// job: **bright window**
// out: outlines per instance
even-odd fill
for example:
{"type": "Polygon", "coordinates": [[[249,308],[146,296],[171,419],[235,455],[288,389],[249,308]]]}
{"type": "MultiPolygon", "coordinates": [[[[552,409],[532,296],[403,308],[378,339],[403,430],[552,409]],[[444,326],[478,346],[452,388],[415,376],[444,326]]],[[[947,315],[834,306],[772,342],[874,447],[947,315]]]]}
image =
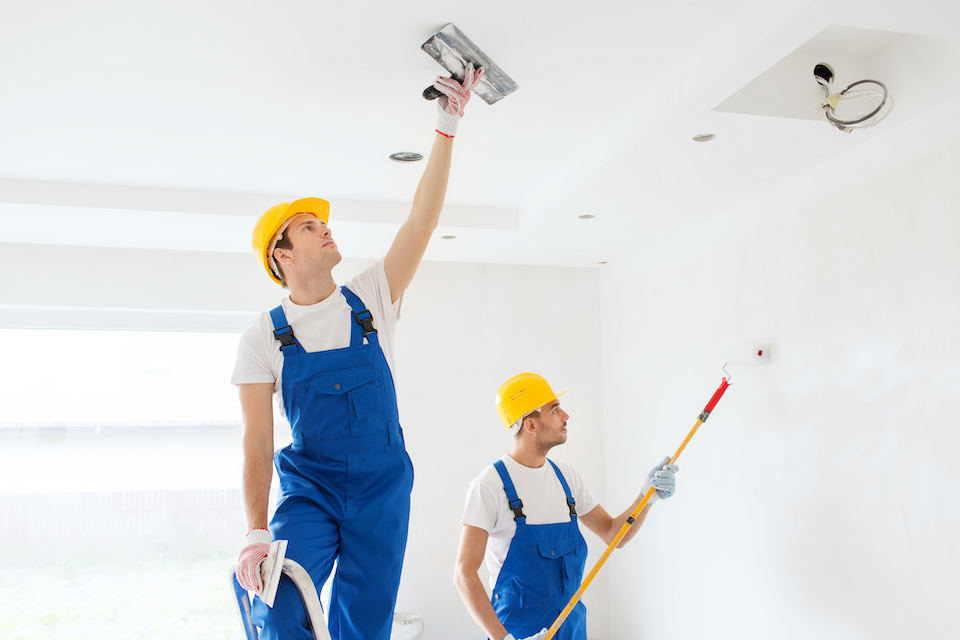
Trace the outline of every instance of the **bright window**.
{"type": "Polygon", "coordinates": [[[228,574],[246,529],[240,492],[240,415],[236,389],[229,383],[239,334],[0,329],[0,514],[0,548],[16,551],[0,564],[4,601],[0,619],[2,637],[57,638],[237,638],[240,627],[231,603],[228,574]]]}

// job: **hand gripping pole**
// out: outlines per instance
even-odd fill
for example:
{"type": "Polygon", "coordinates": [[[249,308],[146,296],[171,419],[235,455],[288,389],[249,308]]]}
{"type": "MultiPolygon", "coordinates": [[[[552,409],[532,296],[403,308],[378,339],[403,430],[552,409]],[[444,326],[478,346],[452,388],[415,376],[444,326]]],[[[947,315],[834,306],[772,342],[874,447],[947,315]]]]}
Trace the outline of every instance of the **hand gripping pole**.
{"type": "MultiPolygon", "coordinates": [[[[646,505],[656,489],[652,486],[645,494],[638,505],[613,539],[571,599],[550,627],[544,640],[551,640],[579,601],[589,585],[609,556],[629,530],[642,510],[646,505]]],[[[731,376],[724,377],[720,385],[700,415],[697,421],[673,456],[664,460],[660,467],[675,463],[693,436],[710,415],[716,405],[729,385],[728,380],[731,376]]]]}

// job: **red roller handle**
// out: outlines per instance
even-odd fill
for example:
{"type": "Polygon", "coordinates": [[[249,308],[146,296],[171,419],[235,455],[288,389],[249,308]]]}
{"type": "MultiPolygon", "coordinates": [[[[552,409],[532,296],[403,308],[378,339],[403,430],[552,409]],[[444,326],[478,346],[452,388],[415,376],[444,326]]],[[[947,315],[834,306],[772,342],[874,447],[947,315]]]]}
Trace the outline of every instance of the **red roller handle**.
{"type": "Polygon", "coordinates": [[[729,385],[727,381],[727,378],[723,378],[721,384],[716,391],[706,406],[704,412],[711,413],[718,402],[729,385]]]}

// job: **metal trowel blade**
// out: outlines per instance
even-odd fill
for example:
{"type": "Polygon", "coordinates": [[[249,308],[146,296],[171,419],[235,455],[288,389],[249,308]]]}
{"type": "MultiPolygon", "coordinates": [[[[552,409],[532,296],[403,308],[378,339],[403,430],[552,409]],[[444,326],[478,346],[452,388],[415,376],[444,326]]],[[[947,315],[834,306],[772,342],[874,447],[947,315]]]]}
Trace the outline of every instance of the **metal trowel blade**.
{"type": "Polygon", "coordinates": [[[425,42],[421,48],[449,72],[458,82],[463,80],[467,63],[484,68],[484,75],[473,91],[488,104],[493,104],[520,87],[502,69],[491,60],[451,22],[425,42]]]}
{"type": "Polygon", "coordinates": [[[261,576],[264,584],[263,592],[260,598],[267,606],[272,608],[275,601],[283,566],[288,540],[278,540],[271,543],[267,556],[262,565],[262,572],[261,576]]]}

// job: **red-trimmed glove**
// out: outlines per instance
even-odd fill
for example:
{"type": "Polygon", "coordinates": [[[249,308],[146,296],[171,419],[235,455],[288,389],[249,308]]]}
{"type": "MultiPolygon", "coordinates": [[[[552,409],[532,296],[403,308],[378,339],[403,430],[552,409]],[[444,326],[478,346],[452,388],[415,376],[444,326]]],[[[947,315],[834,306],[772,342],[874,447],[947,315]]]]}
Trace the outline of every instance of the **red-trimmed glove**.
{"type": "Polygon", "coordinates": [[[455,136],[459,120],[464,114],[464,108],[470,99],[472,90],[483,76],[483,68],[476,68],[471,64],[467,64],[462,84],[451,77],[438,77],[433,86],[443,94],[438,99],[439,118],[436,131],[450,138],[455,136]]]}
{"type": "Polygon", "coordinates": [[[246,535],[245,544],[240,553],[236,573],[237,579],[241,586],[260,595],[264,587],[261,576],[261,566],[268,553],[272,539],[270,531],[266,529],[261,528],[252,530],[246,535]]]}

